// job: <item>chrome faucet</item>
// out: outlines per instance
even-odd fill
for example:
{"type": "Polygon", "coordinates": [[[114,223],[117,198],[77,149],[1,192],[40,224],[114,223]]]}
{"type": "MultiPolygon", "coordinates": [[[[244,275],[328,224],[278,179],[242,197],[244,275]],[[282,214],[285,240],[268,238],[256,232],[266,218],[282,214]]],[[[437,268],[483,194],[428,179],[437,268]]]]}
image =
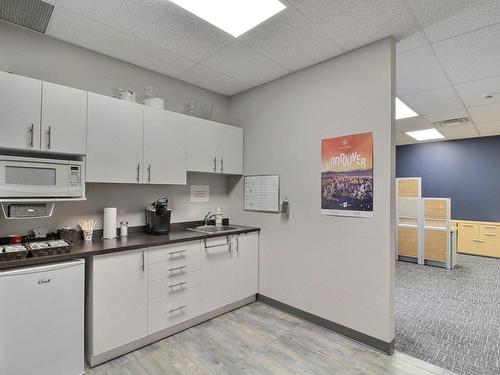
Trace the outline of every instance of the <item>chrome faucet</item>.
{"type": "Polygon", "coordinates": [[[208,220],[212,219],[210,218],[215,218],[216,216],[216,214],[210,211],[210,212],[207,213],[207,215],[205,215],[204,220],[204,226],[207,226],[208,220]]]}

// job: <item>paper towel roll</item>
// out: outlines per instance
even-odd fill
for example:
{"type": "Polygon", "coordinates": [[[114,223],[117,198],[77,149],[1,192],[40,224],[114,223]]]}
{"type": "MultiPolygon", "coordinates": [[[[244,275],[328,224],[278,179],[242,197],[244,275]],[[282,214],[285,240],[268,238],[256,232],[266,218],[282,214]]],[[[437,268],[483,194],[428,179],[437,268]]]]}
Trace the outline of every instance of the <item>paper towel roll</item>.
{"type": "Polygon", "coordinates": [[[117,208],[104,208],[103,231],[103,238],[105,239],[109,239],[116,238],[117,236],[117,232],[116,228],[117,224],[117,208]]]}

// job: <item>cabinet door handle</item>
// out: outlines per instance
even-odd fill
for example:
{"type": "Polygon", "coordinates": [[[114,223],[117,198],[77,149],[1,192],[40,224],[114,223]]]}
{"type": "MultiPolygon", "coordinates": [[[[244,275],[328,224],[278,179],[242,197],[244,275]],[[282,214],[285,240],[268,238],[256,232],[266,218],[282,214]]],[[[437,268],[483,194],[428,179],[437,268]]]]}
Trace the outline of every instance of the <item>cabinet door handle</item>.
{"type": "Polygon", "coordinates": [[[221,173],[223,173],[224,167],[224,160],[222,156],[221,161],[221,173]]]}
{"type": "Polygon", "coordinates": [[[187,282],[180,282],[178,283],[169,285],[170,290],[171,289],[182,286],[187,284],[187,282]]]}
{"type": "Polygon", "coordinates": [[[136,169],[136,179],[138,183],[140,180],[140,163],[138,163],[136,169]]]}
{"type": "Polygon", "coordinates": [[[213,162],[213,171],[216,172],[216,166],[217,162],[216,157],[214,157],[213,162]]]}
{"type": "Polygon", "coordinates": [[[145,253],[146,252],[142,251],[141,258],[141,268],[144,273],[145,270],[145,253]]]}
{"type": "Polygon", "coordinates": [[[181,271],[185,269],[186,268],[188,267],[184,265],[183,266],[175,267],[169,269],[169,272],[181,271]]]}
{"type": "Polygon", "coordinates": [[[184,253],[188,251],[186,250],[179,250],[177,251],[169,252],[170,257],[171,256],[179,254],[179,255],[184,253]]]}
{"type": "Polygon", "coordinates": [[[175,313],[173,312],[179,311],[187,307],[185,305],[181,305],[183,306],[180,306],[174,309],[171,309],[167,312],[171,313],[175,313]]]}
{"type": "Polygon", "coordinates": [[[32,123],[28,130],[29,136],[29,147],[32,148],[33,148],[34,144],[34,124],[32,123]]]}
{"type": "Polygon", "coordinates": [[[150,184],[151,180],[151,164],[149,164],[148,167],[148,181],[150,184]]]}
{"type": "Polygon", "coordinates": [[[47,149],[50,150],[51,148],[51,126],[49,126],[48,129],[47,133],[48,137],[47,149]]]}

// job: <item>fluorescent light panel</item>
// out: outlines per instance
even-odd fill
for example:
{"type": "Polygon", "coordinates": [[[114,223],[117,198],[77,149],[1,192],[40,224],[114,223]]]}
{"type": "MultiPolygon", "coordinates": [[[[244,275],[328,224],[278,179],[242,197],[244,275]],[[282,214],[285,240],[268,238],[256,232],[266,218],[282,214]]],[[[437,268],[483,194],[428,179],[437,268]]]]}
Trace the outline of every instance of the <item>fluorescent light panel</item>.
{"type": "Polygon", "coordinates": [[[286,8],[280,1],[276,0],[170,0],[174,3],[235,37],[239,36],[286,8]]]}
{"type": "Polygon", "coordinates": [[[423,141],[435,139],[440,139],[445,138],[444,135],[443,135],[434,128],[433,128],[421,130],[416,131],[406,132],[406,134],[415,139],[419,141],[423,141]]]}
{"type": "Polygon", "coordinates": [[[418,116],[418,114],[398,98],[396,96],[395,100],[396,104],[396,120],[418,116]]]}

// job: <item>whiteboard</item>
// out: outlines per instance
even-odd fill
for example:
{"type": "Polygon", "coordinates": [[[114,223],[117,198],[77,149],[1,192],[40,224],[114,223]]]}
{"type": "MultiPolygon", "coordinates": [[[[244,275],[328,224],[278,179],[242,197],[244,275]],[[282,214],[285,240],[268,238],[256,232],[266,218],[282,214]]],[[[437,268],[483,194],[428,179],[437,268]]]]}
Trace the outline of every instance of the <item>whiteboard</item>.
{"type": "Polygon", "coordinates": [[[270,212],[275,213],[279,213],[279,175],[253,175],[249,176],[244,176],[244,210],[249,211],[270,212]]]}

